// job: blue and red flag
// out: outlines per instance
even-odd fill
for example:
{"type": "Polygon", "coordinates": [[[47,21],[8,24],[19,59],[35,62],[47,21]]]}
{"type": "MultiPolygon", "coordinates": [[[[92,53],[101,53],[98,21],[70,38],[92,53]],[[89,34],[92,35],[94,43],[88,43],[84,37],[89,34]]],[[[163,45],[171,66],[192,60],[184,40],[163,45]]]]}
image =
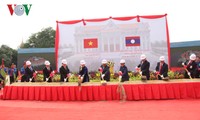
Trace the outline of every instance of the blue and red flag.
{"type": "Polygon", "coordinates": [[[125,37],[125,40],[126,46],[140,46],[140,36],[127,36],[129,37],[125,37]]]}

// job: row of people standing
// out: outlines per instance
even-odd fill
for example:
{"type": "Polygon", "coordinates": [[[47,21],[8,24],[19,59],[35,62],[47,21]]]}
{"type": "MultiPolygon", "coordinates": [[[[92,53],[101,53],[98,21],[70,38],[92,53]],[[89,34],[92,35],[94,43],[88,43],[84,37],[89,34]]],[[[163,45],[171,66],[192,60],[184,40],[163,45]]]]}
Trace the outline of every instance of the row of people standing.
{"type": "MultiPolygon", "coordinates": [[[[137,70],[135,71],[138,71],[141,76],[144,77],[144,80],[149,80],[150,78],[150,72],[149,67],[150,69],[150,63],[147,59],[146,55],[144,54],[143,53],[140,57],[141,60],[139,64],[135,69],[137,70]]],[[[156,69],[155,67],[155,72],[158,76],[158,79],[161,80],[168,77],[168,65],[169,64],[165,63],[165,58],[166,57],[162,56],[158,59],[160,60],[157,64],[156,69]]],[[[129,77],[130,79],[128,72],[129,71],[126,65],[124,64],[126,63],[124,59],[122,59],[121,58],[120,63],[119,75],[121,79],[121,82],[128,81],[129,81],[129,77]]],[[[108,67],[107,62],[104,58],[104,60],[102,60],[102,64],[99,69],[99,70],[101,74],[101,79],[108,81],[110,81],[110,76],[109,65],[108,67]]]]}
{"type": "MultiPolygon", "coordinates": [[[[37,71],[35,71],[31,65],[31,63],[30,61],[26,61],[21,69],[21,82],[35,82],[35,79],[37,71]]],[[[61,67],[59,69],[60,77],[60,81],[63,82],[69,82],[69,79],[71,75],[70,70],[68,67],[67,63],[68,62],[64,59],[63,58],[61,67]]],[[[88,67],[87,69],[85,60],[81,60],[79,70],[78,77],[81,81],[81,83],[87,82],[91,81],[89,79],[88,71],[88,67]]],[[[52,82],[52,78],[54,74],[55,73],[50,65],[50,63],[49,61],[45,61],[45,66],[43,69],[43,77],[44,75],[43,81],[50,82],[52,82]]],[[[102,60],[102,64],[100,67],[102,71],[101,72],[101,79],[103,80],[110,81],[110,70],[108,65],[107,64],[107,60],[103,59],[105,60],[102,60]]],[[[129,79],[127,66],[126,68],[125,64],[125,60],[121,60],[120,62],[121,64],[120,71],[124,72],[123,73],[122,81],[130,80],[129,79]]]]}
{"type": "MultiPolygon", "coordinates": [[[[148,80],[150,79],[150,72],[149,67],[150,69],[150,63],[147,59],[146,55],[144,54],[143,53],[140,57],[141,60],[139,64],[135,69],[139,72],[141,76],[148,80]]],[[[164,56],[160,56],[159,61],[156,66],[155,69],[155,73],[156,73],[159,80],[161,80],[168,77],[168,65],[169,64],[165,63],[165,58],[164,56]]],[[[34,82],[35,81],[34,79],[36,75],[37,72],[31,67],[31,63],[30,61],[26,61],[25,68],[24,66],[21,70],[22,75],[23,74],[22,78],[22,82],[25,81],[30,81],[34,82]]],[[[70,73],[70,69],[68,67],[67,62],[64,58],[62,61],[62,65],[59,69],[60,77],[60,81],[63,82],[68,82],[71,75],[70,73]]],[[[81,60],[80,63],[79,71],[79,75],[78,77],[81,81],[82,82],[89,82],[88,69],[86,66],[86,62],[83,60],[81,60]]],[[[106,59],[104,59],[103,61],[102,59],[102,64],[99,69],[99,70],[101,74],[101,80],[110,81],[110,70],[106,59]]],[[[185,66],[184,67],[188,70],[192,77],[194,77],[196,76],[197,64],[193,62],[196,60],[196,57],[193,53],[190,57],[190,61],[188,63],[184,63],[185,66]]],[[[50,63],[49,61],[45,61],[45,66],[43,70],[44,77],[44,81],[51,82],[52,82],[52,77],[54,74],[54,72],[50,65],[50,63]]],[[[123,59],[121,60],[120,61],[120,67],[119,71],[121,71],[121,80],[122,82],[127,81],[129,80],[128,69],[126,65],[125,64],[125,60],[123,59]]],[[[186,79],[188,77],[187,75],[189,74],[185,74],[186,79]]]]}
{"type": "MultiPolygon", "coordinates": [[[[21,82],[35,82],[35,78],[36,78],[37,71],[33,69],[32,65],[31,67],[31,63],[30,61],[26,61],[20,71],[21,71],[21,82]]],[[[71,75],[70,70],[67,65],[67,62],[64,58],[62,61],[62,65],[59,69],[60,77],[60,81],[63,82],[68,82],[71,75]]],[[[43,81],[50,82],[52,82],[52,77],[53,77],[55,73],[51,66],[50,67],[50,63],[49,61],[45,61],[45,67],[43,69],[43,81]]],[[[81,60],[80,63],[81,64],[79,70],[79,78],[82,78],[83,79],[82,82],[89,82],[88,70],[86,66],[85,65],[85,61],[83,60],[81,60]]]]}
{"type": "MultiPolygon", "coordinates": [[[[199,56],[194,55],[196,54],[191,54],[189,58],[189,60],[186,60],[188,61],[182,63],[183,66],[185,70],[184,77],[187,78],[199,78],[200,76],[200,61],[199,56]]],[[[159,61],[156,66],[155,71],[156,75],[159,80],[166,79],[166,78],[169,79],[168,76],[168,69],[169,69],[168,65],[165,61],[165,57],[164,56],[160,56],[159,61]]],[[[137,71],[139,66],[140,68],[141,73],[140,71],[140,73],[142,76],[146,76],[146,79],[149,80],[150,78],[150,72],[149,70],[150,64],[147,60],[145,55],[143,55],[145,54],[141,55],[141,63],[136,67],[137,71]]]]}
{"type": "MultiPolygon", "coordinates": [[[[190,75],[191,77],[192,78],[199,78],[200,72],[200,61],[198,56],[197,58],[195,54],[191,54],[190,56],[190,60],[185,62],[186,63],[182,63],[186,71],[185,72],[185,78],[189,78],[190,75]]],[[[167,63],[165,62],[165,58],[164,56],[160,56],[159,61],[156,66],[154,72],[156,73],[157,79],[162,80],[167,80],[169,79],[168,72],[169,67],[167,63]]],[[[147,59],[146,55],[144,54],[143,53],[140,57],[141,60],[139,65],[135,68],[140,74],[143,80],[149,80],[150,78],[150,72],[149,67],[150,69],[150,63],[147,59]]],[[[129,80],[128,69],[125,65],[125,60],[121,59],[123,60],[120,60],[120,64],[121,64],[119,72],[120,70],[122,73],[122,82],[127,81],[129,80]]],[[[106,74],[102,74],[103,76],[101,77],[109,78],[106,74]]],[[[104,79],[107,81],[109,81],[109,79],[104,79]]],[[[103,60],[102,63],[104,63],[103,60]]]]}
{"type": "Polygon", "coordinates": [[[17,69],[15,64],[13,62],[10,67],[10,68],[4,66],[6,65],[2,64],[0,67],[0,82],[4,81],[6,77],[6,75],[9,75],[10,79],[10,83],[16,82],[15,81],[15,80],[18,76],[18,69],[17,69]]]}

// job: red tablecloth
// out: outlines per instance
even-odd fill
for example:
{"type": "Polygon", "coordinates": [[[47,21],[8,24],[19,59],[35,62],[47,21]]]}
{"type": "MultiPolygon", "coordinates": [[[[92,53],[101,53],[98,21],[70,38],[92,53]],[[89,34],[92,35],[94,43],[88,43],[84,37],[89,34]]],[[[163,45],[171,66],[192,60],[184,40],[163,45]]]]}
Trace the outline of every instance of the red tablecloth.
{"type": "MultiPolygon", "coordinates": [[[[6,100],[32,100],[53,101],[89,101],[110,100],[120,100],[119,93],[117,93],[117,85],[107,85],[105,86],[82,86],[81,91],[78,86],[7,86],[4,88],[3,95],[3,99],[6,100]]],[[[155,84],[128,84],[124,85],[127,97],[127,100],[149,100],[170,99],[196,99],[200,98],[200,82],[193,82],[189,83],[177,83],[155,84]]]]}

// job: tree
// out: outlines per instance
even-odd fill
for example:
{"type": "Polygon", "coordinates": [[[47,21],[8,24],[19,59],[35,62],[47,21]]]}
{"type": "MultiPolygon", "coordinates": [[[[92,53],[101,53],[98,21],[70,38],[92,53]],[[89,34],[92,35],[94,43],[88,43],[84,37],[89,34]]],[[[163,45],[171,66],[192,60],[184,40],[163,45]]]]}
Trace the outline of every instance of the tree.
{"type": "Polygon", "coordinates": [[[48,28],[43,29],[39,32],[32,34],[27,41],[27,42],[20,45],[20,48],[46,48],[55,47],[55,29],[54,31],[52,27],[48,27],[48,28]]]}
{"type": "Polygon", "coordinates": [[[17,64],[17,51],[11,48],[6,45],[2,45],[0,48],[0,54],[1,52],[0,57],[0,62],[2,65],[1,61],[2,62],[1,60],[4,59],[4,63],[6,67],[7,65],[9,68],[12,63],[17,64]]]}

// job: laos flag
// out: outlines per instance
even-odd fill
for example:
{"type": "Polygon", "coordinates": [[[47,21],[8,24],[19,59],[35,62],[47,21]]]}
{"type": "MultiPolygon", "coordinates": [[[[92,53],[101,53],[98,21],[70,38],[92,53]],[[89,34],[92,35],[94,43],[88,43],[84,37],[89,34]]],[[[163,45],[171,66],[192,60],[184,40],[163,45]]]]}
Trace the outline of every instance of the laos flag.
{"type": "Polygon", "coordinates": [[[127,47],[130,46],[140,46],[140,36],[127,36],[129,37],[125,37],[125,42],[127,47]]]}

